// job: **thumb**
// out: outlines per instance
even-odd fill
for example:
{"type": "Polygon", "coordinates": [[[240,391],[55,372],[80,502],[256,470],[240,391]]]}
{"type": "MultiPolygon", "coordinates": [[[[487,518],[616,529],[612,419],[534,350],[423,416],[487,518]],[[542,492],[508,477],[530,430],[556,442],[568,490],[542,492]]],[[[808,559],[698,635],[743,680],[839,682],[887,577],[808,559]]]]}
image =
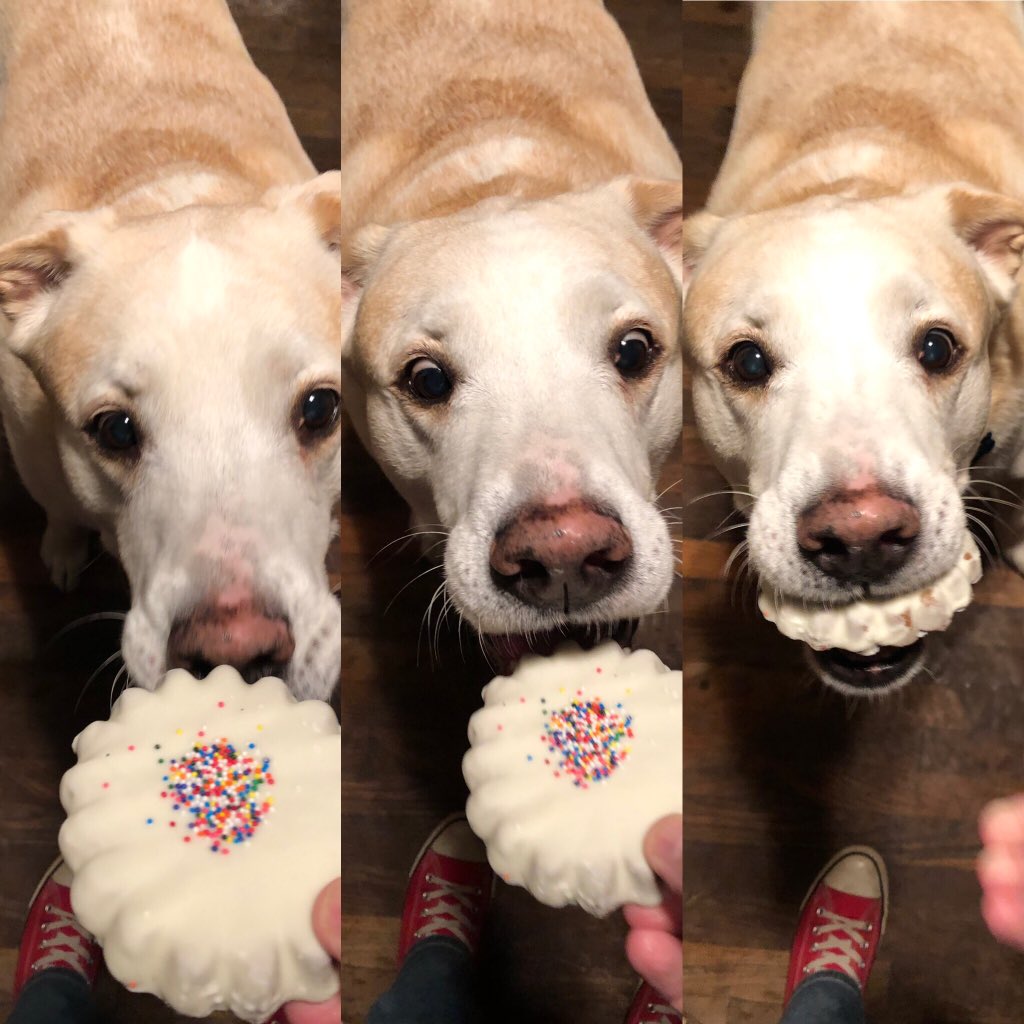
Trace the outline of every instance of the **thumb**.
{"type": "Polygon", "coordinates": [[[313,925],[315,934],[325,950],[335,961],[340,960],[341,931],[341,886],[339,878],[326,886],[318,896],[313,909],[313,925]]]}
{"type": "Polygon", "coordinates": [[[682,892],[682,870],[683,821],[681,815],[670,815],[659,820],[649,829],[644,842],[644,854],[650,867],[666,884],[672,891],[678,894],[682,892]]]}

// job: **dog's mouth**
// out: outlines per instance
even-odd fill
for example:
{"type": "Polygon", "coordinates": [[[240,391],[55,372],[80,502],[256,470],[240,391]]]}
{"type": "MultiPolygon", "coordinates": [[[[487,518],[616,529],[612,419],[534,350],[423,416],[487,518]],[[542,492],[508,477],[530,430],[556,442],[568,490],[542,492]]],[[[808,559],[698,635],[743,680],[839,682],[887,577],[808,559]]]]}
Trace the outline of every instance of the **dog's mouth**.
{"type": "Polygon", "coordinates": [[[625,619],[614,622],[569,625],[556,629],[525,634],[482,634],[485,655],[492,668],[500,675],[508,675],[512,673],[522,658],[528,654],[548,656],[554,653],[558,646],[568,641],[577,643],[585,651],[606,640],[612,640],[624,647],[630,646],[639,623],[637,619],[625,619]]]}
{"type": "Polygon", "coordinates": [[[818,652],[806,647],[812,667],[825,684],[846,694],[858,696],[876,695],[899,688],[911,680],[923,664],[925,638],[920,638],[910,645],[898,647],[882,647],[870,655],[856,654],[836,648],[818,652]]]}

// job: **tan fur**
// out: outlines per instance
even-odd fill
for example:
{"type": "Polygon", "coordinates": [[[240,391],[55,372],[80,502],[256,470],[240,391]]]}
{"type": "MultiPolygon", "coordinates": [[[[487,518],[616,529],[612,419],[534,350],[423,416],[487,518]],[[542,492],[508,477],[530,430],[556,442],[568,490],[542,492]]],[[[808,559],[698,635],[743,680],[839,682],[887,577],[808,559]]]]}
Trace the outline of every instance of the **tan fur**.
{"type": "Polygon", "coordinates": [[[1024,197],[1024,135],[1021,131],[1019,84],[1024,80],[1019,5],[981,2],[863,3],[782,3],[762,5],[757,47],[745,71],[730,147],[706,206],[714,212],[732,214],[767,209],[816,194],[838,192],[835,183],[821,181],[821,167],[803,158],[825,154],[838,145],[878,148],[876,156],[856,175],[873,194],[896,194],[935,183],[961,180],[1012,196],[1024,197]]]}
{"type": "Polygon", "coordinates": [[[253,64],[223,0],[138,0],[132,3],[66,3],[61,0],[6,0],[0,7],[0,45],[5,77],[0,139],[0,242],[17,236],[43,209],[82,210],[113,204],[125,213],[140,214],[169,207],[159,185],[173,173],[214,175],[201,197],[213,201],[250,200],[273,185],[304,182],[314,174],[275,91],[253,64]],[[146,40],[145,49],[132,47],[132,21],[146,40]],[[96,19],[112,18],[107,36],[96,30],[96,19]]]}
{"type": "Polygon", "coordinates": [[[498,194],[535,199],[584,188],[626,174],[680,179],[678,156],[649,105],[634,63],[619,30],[599,0],[519,0],[515,3],[473,0],[438,0],[429,4],[398,0],[348,0],[344,6],[342,73],[343,234],[350,234],[366,223],[390,223],[448,214],[498,194]],[[533,144],[500,175],[477,183],[474,161],[512,134],[533,144]],[[358,54],[387,53],[387,59],[358,59],[358,54]]]}

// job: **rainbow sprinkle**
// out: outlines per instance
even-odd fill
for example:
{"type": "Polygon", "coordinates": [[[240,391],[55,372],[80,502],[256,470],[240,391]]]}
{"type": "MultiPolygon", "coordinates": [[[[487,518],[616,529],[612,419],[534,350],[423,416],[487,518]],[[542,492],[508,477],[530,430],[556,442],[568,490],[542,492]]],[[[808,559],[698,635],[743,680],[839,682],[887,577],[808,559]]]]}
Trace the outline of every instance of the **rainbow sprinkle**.
{"type": "Polygon", "coordinates": [[[191,817],[186,826],[191,834],[183,837],[187,843],[193,837],[208,840],[213,853],[229,854],[231,847],[251,839],[272,808],[273,799],[265,793],[274,783],[269,757],[262,756],[250,742],[247,751],[240,753],[225,737],[216,742],[195,743],[190,755],[170,759],[161,797],[172,802],[172,811],[185,811],[191,817]]]}
{"type": "Polygon", "coordinates": [[[586,789],[591,782],[599,782],[606,778],[626,760],[630,751],[625,743],[634,737],[631,715],[610,709],[598,697],[586,701],[578,700],[566,707],[550,713],[544,725],[545,733],[541,738],[550,753],[560,753],[560,760],[553,774],[557,779],[563,773],[572,778],[575,786],[586,789]]]}

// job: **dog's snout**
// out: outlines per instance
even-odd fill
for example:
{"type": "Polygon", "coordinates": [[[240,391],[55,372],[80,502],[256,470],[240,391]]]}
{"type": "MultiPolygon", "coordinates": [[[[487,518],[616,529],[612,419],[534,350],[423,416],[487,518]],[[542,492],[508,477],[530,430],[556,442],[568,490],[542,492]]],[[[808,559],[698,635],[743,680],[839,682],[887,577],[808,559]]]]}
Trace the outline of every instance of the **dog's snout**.
{"type": "Polygon", "coordinates": [[[184,668],[200,678],[219,665],[229,665],[237,669],[246,681],[253,682],[268,675],[283,676],[294,653],[294,641],[288,620],[262,611],[251,599],[226,602],[215,597],[205,602],[173,626],[168,640],[167,663],[169,668],[184,668]]]}
{"type": "Polygon", "coordinates": [[[612,590],[621,579],[633,553],[632,541],[626,528],[615,518],[582,501],[576,501],[560,506],[539,505],[520,510],[512,521],[498,532],[492,545],[490,559],[492,579],[498,587],[533,607],[558,609],[567,614],[594,602],[612,590]]]}
{"type": "Polygon", "coordinates": [[[797,538],[802,554],[827,575],[844,582],[877,583],[892,575],[905,563],[920,529],[920,515],[913,504],[887,493],[877,486],[862,489],[836,491],[803,512],[797,524],[797,538]]]}

